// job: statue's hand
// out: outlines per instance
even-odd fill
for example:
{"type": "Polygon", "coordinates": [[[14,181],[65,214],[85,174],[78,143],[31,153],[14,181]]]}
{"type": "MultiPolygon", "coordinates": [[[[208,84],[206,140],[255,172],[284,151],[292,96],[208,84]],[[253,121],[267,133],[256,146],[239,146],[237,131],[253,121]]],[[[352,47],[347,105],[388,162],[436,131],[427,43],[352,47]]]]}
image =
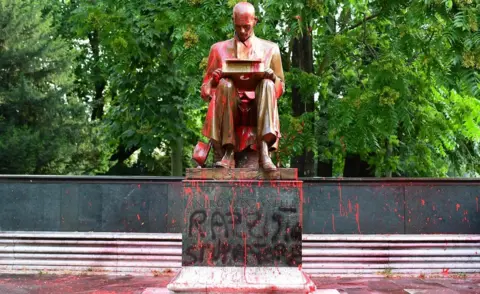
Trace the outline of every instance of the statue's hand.
{"type": "Polygon", "coordinates": [[[216,69],[212,74],[213,79],[215,84],[217,84],[221,81],[220,80],[223,76],[223,74],[222,69],[218,68],[220,69],[216,69]]]}
{"type": "Polygon", "coordinates": [[[264,79],[269,79],[273,81],[274,82],[275,82],[277,77],[273,70],[270,68],[266,70],[265,69],[264,79]]]}

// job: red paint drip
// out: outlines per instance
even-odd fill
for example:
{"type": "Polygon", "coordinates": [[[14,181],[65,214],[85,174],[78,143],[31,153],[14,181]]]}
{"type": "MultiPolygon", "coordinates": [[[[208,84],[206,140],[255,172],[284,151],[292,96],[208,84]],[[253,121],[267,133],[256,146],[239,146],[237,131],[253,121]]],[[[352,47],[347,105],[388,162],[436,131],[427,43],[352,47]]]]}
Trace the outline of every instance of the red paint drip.
{"type": "Polygon", "coordinates": [[[423,199],[421,199],[421,205],[424,206],[425,206],[425,200],[423,199]]]}
{"type": "Polygon", "coordinates": [[[352,213],[353,211],[352,205],[350,199],[348,201],[348,209],[349,213],[352,213]]]}
{"type": "Polygon", "coordinates": [[[355,218],[356,220],[357,226],[359,234],[361,234],[360,224],[359,213],[360,210],[359,205],[358,203],[355,204],[356,210],[355,218]]]}
{"type": "Polygon", "coordinates": [[[297,182],[297,184],[300,194],[300,200],[299,211],[300,225],[303,230],[303,206],[304,202],[303,189],[303,182],[297,182]]]}
{"type": "Polygon", "coordinates": [[[209,208],[210,206],[210,202],[209,197],[206,193],[204,196],[204,202],[205,208],[209,208]]]}
{"type": "Polygon", "coordinates": [[[139,222],[141,219],[139,214],[137,214],[137,218],[139,222]]]}
{"type": "Polygon", "coordinates": [[[333,213],[332,214],[332,226],[333,232],[336,232],[335,225],[335,217],[333,213]]]}
{"type": "Polygon", "coordinates": [[[258,201],[256,204],[257,210],[261,209],[260,208],[260,204],[258,201]]]}
{"type": "Polygon", "coordinates": [[[230,213],[232,217],[232,231],[235,231],[235,216],[233,210],[233,202],[232,204],[229,208],[230,208],[230,213]]]}
{"type": "Polygon", "coordinates": [[[339,195],[339,208],[340,214],[341,216],[345,216],[346,214],[345,215],[344,210],[342,196],[342,186],[340,185],[338,185],[339,195]]]}
{"type": "Polygon", "coordinates": [[[456,211],[458,212],[461,206],[459,206],[461,205],[457,203],[456,206],[456,211]]]}
{"type": "Polygon", "coordinates": [[[247,259],[247,246],[246,233],[244,232],[243,231],[242,236],[244,243],[244,277],[246,278],[247,259]]]}

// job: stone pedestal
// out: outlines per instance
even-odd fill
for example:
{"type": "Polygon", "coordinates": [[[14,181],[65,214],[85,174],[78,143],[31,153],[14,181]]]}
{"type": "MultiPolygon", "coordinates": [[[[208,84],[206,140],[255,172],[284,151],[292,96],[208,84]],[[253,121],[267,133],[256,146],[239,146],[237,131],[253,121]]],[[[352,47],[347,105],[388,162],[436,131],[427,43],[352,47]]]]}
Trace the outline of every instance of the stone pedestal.
{"type": "MultiPolygon", "coordinates": [[[[203,292],[268,292],[309,293],[315,290],[314,283],[301,271],[302,259],[302,182],[296,179],[262,180],[238,179],[227,181],[192,179],[188,179],[183,182],[183,188],[185,228],[182,238],[182,269],[177,276],[168,286],[169,291],[194,293],[203,292]]],[[[224,170],[226,175],[231,177],[235,170],[224,170]]],[[[278,176],[287,173],[277,172],[278,176]]]]}

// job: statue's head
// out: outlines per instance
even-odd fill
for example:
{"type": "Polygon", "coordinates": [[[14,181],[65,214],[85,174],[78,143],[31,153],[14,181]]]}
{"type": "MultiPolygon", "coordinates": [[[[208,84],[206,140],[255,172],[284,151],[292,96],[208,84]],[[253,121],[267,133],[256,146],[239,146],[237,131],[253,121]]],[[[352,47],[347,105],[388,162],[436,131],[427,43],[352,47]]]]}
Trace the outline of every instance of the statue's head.
{"type": "Polygon", "coordinates": [[[233,18],[232,16],[235,32],[239,40],[243,42],[250,38],[254,31],[254,28],[258,21],[258,19],[255,15],[255,9],[253,5],[247,2],[241,2],[236,4],[233,10],[233,18]]]}

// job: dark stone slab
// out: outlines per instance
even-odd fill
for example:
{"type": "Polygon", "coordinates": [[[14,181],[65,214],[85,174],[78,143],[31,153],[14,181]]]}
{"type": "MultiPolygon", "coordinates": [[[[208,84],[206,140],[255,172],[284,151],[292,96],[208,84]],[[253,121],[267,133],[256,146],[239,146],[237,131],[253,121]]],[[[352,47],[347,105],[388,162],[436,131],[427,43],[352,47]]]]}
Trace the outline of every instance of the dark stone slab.
{"type": "Polygon", "coordinates": [[[172,183],[168,185],[168,208],[166,220],[166,233],[182,233],[185,226],[184,202],[182,193],[183,189],[183,183],[179,182],[177,183],[172,183]]]}
{"type": "Polygon", "coordinates": [[[165,232],[165,223],[164,216],[167,212],[167,186],[163,184],[118,184],[116,185],[107,185],[103,186],[102,225],[101,231],[128,232],[165,232]]]}
{"type": "MultiPolygon", "coordinates": [[[[168,195],[169,185],[165,183],[159,184],[152,184],[142,185],[144,188],[143,192],[148,196],[148,201],[146,204],[147,206],[148,232],[157,233],[165,233],[167,230],[168,202],[168,195]]],[[[144,205],[142,202],[142,206],[144,205]]]]}
{"type": "Polygon", "coordinates": [[[398,185],[352,185],[330,184],[321,185],[313,184],[304,184],[304,193],[305,197],[304,210],[304,234],[404,234],[404,200],[403,187],[398,185]]]}
{"type": "Polygon", "coordinates": [[[168,206],[167,184],[157,183],[142,184],[138,183],[123,184],[65,183],[23,183],[9,184],[1,183],[0,188],[0,230],[7,231],[72,231],[121,232],[166,232],[166,218],[168,206]]]}
{"type": "MultiPolygon", "coordinates": [[[[150,181],[149,179],[91,177],[87,178],[75,177],[52,177],[12,180],[4,181],[0,175],[0,231],[79,231],[130,232],[160,232],[181,233],[185,227],[186,216],[184,210],[181,182],[150,181]]],[[[303,232],[307,234],[438,234],[442,233],[463,234],[480,234],[480,219],[478,197],[480,198],[480,181],[468,180],[349,180],[317,179],[304,183],[304,207],[303,232]]]]}
{"type": "Polygon", "coordinates": [[[406,195],[406,233],[411,234],[439,233],[454,234],[475,234],[479,232],[480,224],[479,197],[480,199],[480,186],[474,185],[418,185],[405,187],[406,195]]]}
{"type": "Polygon", "coordinates": [[[43,210],[39,211],[42,217],[40,222],[37,227],[37,230],[41,230],[41,228],[49,228],[53,231],[59,231],[61,227],[61,186],[57,184],[37,184],[36,187],[40,197],[43,204],[43,210]]]}
{"type": "Polygon", "coordinates": [[[79,231],[79,204],[78,206],[79,198],[79,185],[63,184],[59,184],[60,188],[60,196],[61,200],[60,207],[60,231],[79,231]]]}
{"type": "Polygon", "coordinates": [[[0,192],[1,197],[0,210],[1,221],[0,228],[3,230],[37,230],[41,228],[44,211],[43,199],[39,189],[39,185],[33,184],[8,184],[6,185],[2,185],[0,192]]]}
{"type": "Polygon", "coordinates": [[[102,225],[102,207],[103,201],[104,191],[101,184],[79,184],[80,186],[78,190],[78,230],[83,232],[88,231],[101,231],[102,225]]]}
{"type": "Polygon", "coordinates": [[[186,224],[183,234],[182,266],[261,266],[298,267],[301,263],[301,248],[302,229],[300,223],[302,212],[300,204],[302,194],[300,181],[236,181],[226,182],[204,181],[184,181],[183,194],[186,224]]]}

